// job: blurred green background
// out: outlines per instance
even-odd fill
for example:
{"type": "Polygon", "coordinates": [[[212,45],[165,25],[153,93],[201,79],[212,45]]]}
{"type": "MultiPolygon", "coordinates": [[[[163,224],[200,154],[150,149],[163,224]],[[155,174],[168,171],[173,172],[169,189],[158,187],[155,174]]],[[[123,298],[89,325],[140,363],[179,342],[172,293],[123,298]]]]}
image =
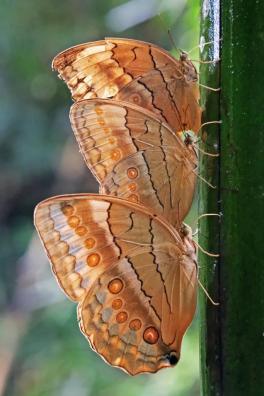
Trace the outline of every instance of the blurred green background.
{"type": "Polygon", "coordinates": [[[0,71],[0,165],[0,200],[1,244],[0,303],[1,311],[0,334],[0,395],[17,396],[68,396],[111,395],[122,396],[165,395],[192,396],[199,395],[198,330],[196,318],[184,339],[182,357],[176,368],[164,370],[154,375],[143,375],[133,378],[107,365],[93,352],[79,331],[76,319],[76,307],[64,297],[51,273],[49,265],[39,241],[35,234],[32,222],[34,206],[41,200],[52,195],[75,192],[96,192],[98,187],[83,163],[72,134],[68,116],[71,101],[69,92],[50,67],[52,59],[58,52],[78,43],[100,39],[109,36],[129,37],[152,42],[170,50],[174,50],[166,30],[170,28],[177,47],[188,50],[198,44],[199,26],[199,0],[66,0],[62,1],[42,0],[1,0],[0,5],[0,71]]]}

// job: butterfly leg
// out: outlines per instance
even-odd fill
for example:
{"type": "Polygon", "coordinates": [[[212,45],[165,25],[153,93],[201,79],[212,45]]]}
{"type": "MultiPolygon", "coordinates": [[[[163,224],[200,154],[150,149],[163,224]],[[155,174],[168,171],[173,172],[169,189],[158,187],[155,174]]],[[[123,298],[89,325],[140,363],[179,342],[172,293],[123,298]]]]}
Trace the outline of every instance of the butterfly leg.
{"type": "Polygon", "coordinates": [[[200,175],[194,171],[198,168],[196,168],[191,171],[196,174],[198,178],[202,180],[204,182],[210,187],[213,189],[216,189],[216,186],[213,185],[200,175]]]}
{"type": "MultiPolygon", "coordinates": [[[[201,218],[212,216],[216,216],[220,218],[221,218],[222,214],[216,213],[206,213],[199,216],[198,217],[194,222],[191,227],[192,228],[194,224],[198,223],[201,218]]],[[[211,253],[210,253],[201,247],[198,243],[199,242],[193,241],[194,243],[197,247],[199,249],[205,254],[211,257],[217,257],[221,256],[219,254],[211,253]]],[[[198,231],[198,230],[194,233],[196,234],[198,231]]]]}
{"type": "Polygon", "coordinates": [[[191,228],[193,228],[193,225],[198,223],[201,218],[212,216],[216,216],[220,218],[221,218],[222,214],[214,213],[204,213],[206,214],[199,215],[195,220],[192,225],[191,228]]]}
{"type": "Polygon", "coordinates": [[[192,52],[198,48],[201,49],[205,48],[203,47],[207,45],[214,44],[216,42],[222,41],[221,37],[219,40],[215,40],[206,42],[203,43],[203,42],[198,45],[194,47],[189,51],[187,53],[188,55],[192,52]]]}
{"type": "Polygon", "coordinates": [[[212,157],[219,157],[220,154],[218,153],[210,153],[205,151],[198,146],[199,145],[194,144],[194,147],[200,152],[204,155],[206,155],[212,157]]]}
{"type": "Polygon", "coordinates": [[[208,121],[202,124],[201,125],[198,131],[198,134],[203,128],[204,127],[211,124],[221,124],[222,122],[222,120],[216,120],[214,121],[208,121]]]}
{"type": "MultiPolygon", "coordinates": [[[[220,219],[222,215],[222,213],[218,214],[220,213],[206,213],[204,214],[203,214],[197,217],[194,222],[190,225],[191,229],[193,229],[195,224],[197,224],[201,218],[211,216],[218,216],[220,219]]],[[[198,234],[199,230],[199,228],[195,228],[197,229],[193,232],[192,233],[192,237],[196,236],[198,234]]]]}
{"type": "Polygon", "coordinates": [[[218,59],[213,60],[209,61],[206,61],[191,59],[191,62],[196,62],[202,64],[213,64],[219,62],[220,62],[220,58],[218,59]]]}
{"type": "Polygon", "coordinates": [[[219,257],[220,255],[215,253],[211,253],[207,251],[199,245],[199,243],[193,240],[193,242],[197,247],[197,248],[201,250],[201,252],[202,252],[210,257],[219,257]]]}
{"type": "Polygon", "coordinates": [[[222,89],[220,88],[215,88],[209,87],[205,85],[198,83],[199,86],[208,90],[215,92],[218,92],[222,89]]]}
{"type": "Polygon", "coordinates": [[[198,278],[198,283],[201,288],[211,303],[215,306],[219,306],[220,304],[219,302],[215,302],[211,297],[205,288],[202,284],[198,278]]]}

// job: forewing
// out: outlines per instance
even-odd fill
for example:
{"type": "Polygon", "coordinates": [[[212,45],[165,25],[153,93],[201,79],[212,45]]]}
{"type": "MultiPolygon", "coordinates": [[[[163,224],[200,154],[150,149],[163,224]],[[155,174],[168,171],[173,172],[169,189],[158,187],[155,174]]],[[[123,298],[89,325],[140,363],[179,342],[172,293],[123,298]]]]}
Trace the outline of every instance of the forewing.
{"type": "Polygon", "coordinates": [[[197,71],[190,61],[186,62],[175,59],[166,51],[154,45],[141,41],[110,38],[105,40],[83,44],[71,48],[61,53],[54,58],[53,67],[67,84],[72,94],[73,99],[77,101],[83,99],[98,98],[114,98],[128,101],[142,106],[154,112],[161,120],[169,123],[175,131],[190,130],[197,132],[201,124],[201,109],[199,105],[199,91],[197,83],[197,71]]]}
{"type": "Polygon", "coordinates": [[[195,80],[187,82],[185,78],[181,67],[172,63],[153,70],[140,77],[135,79],[125,86],[115,95],[115,99],[122,100],[134,103],[155,113],[159,119],[167,123],[172,127],[174,131],[178,131],[191,130],[197,133],[201,125],[201,108],[199,104],[199,88],[195,80]]]}
{"type": "Polygon", "coordinates": [[[94,99],[80,101],[73,105],[70,116],[73,129],[82,154],[88,166],[97,178],[101,184],[101,192],[139,202],[149,207],[156,213],[162,214],[173,224],[179,225],[186,215],[191,205],[194,193],[196,178],[195,169],[197,165],[197,157],[195,152],[186,147],[181,138],[166,125],[161,123],[154,115],[138,106],[123,102],[111,100],[94,99]]]}

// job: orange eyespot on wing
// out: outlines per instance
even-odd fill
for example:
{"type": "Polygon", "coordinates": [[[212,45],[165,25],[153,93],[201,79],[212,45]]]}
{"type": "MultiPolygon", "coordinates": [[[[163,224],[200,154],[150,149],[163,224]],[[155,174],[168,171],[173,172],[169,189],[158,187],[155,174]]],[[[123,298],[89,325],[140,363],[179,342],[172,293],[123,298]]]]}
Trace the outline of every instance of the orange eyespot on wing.
{"type": "Polygon", "coordinates": [[[101,192],[144,204],[149,207],[156,213],[164,215],[171,224],[179,226],[189,210],[192,202],[196,183],[197,156],[194,150],[190,150],[184,143],[178,135],[173,132],[167,124],[162,124],[154,114],[143,109],[138,106],[113,100],[92,99],[80,101],[74,104],[70,113],[71,124],[85,162],[101,184],[101,192]],[[98,122],[98,117],[104,120],[104,128],[98,122]]]}
{"type": "Polygon", "coordinates": [[[154,112],[161,121],[166,122],[176,131],[185,130],[192,130],[197,133],[201,125],[201,108],[199,104],[199,91],[197,81],[197,72],[192,62],[185,57],[178,60],[174,58],[166,51],[154,45],[141,41],[116,38],[108,38],[104,40],[78,45],[62,52],[55,57],[52,65],[59,75],[67,84],[74,100],[97,98],[113,98],[128,101],[154,112]]]}
{"type": "Polygon", "coordinates": [[[54,197],[39,204],[35,211],[35,224],[51,263],[54,274],[66,294],[78,303],[78,312],[80,327],[93,349],[97,352],[110,364],[121,368],[132,375],[144,372],[155,372],[162,368],[173,366],[179,360],[182,338],[194,315],[196,302],[197,273],[195,259],[195,249],[190,249],[191,243],[187,245],[174,228],[163,219],[153,215],[151,211],[138,204],[110,196],[83,194],[54,197]],[[85,227],[87,231],[85,235],[79,235],[69,222],[71,216],[79,218],[78,227],[85,227]],[[96,242],[87,245],[87,240],[96,242]]]}

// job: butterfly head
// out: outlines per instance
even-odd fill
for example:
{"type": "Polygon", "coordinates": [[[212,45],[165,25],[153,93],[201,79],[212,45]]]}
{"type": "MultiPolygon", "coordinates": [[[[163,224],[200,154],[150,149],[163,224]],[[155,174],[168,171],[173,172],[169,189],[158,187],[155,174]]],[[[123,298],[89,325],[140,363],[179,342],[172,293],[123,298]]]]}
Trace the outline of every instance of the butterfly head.
{"type": "Polygon", "coordinates": [[[184,243],[185,247],[187,251],[188,256],[190,256],[195,262],[196,260],[196,247],[193,241],[192,234],[192,228],[188,225],[184,223],[182,223],[180,230],[180,234],[184,243]]]}
{"type": "Polygon", "coordinates": [[[188,57],[188,53],[184,51],[181,51],[180,57],[180,61],[182,62],[184,76],[187,83],[190,82],[194,82],[198,81],[198,76],[197,71],[194,65],[188,57]]]}
{"type": "Polygon", "coordinates": [[[192,238],[192,230],[190,226],[184,223],[183,222],[180,229],[180,233],[182,237],[183,238],[192,238]]]}
{"type": "Polygon", "coordinates": [[[181,49],[180,59],[182,62],[187,61],[188,61],[188,53],[182,50],[181,49]]]}
{"type": "Polygon", "coordinates": [[[193,131],[189,130],[187,131],[185,131],[183,135],[183,141],[186,147],[190,149],[191,151],[194,148],[196,143],[197,143],[197,139],[195,133],[193,131]]]}
{"type": "Polygon", "coordinates": [[[188,132],[186,132],[184,136],[184,142],[187,147],[193,144],[194,140],[193,142],[193,138],[192,135],[188,132]]]}

